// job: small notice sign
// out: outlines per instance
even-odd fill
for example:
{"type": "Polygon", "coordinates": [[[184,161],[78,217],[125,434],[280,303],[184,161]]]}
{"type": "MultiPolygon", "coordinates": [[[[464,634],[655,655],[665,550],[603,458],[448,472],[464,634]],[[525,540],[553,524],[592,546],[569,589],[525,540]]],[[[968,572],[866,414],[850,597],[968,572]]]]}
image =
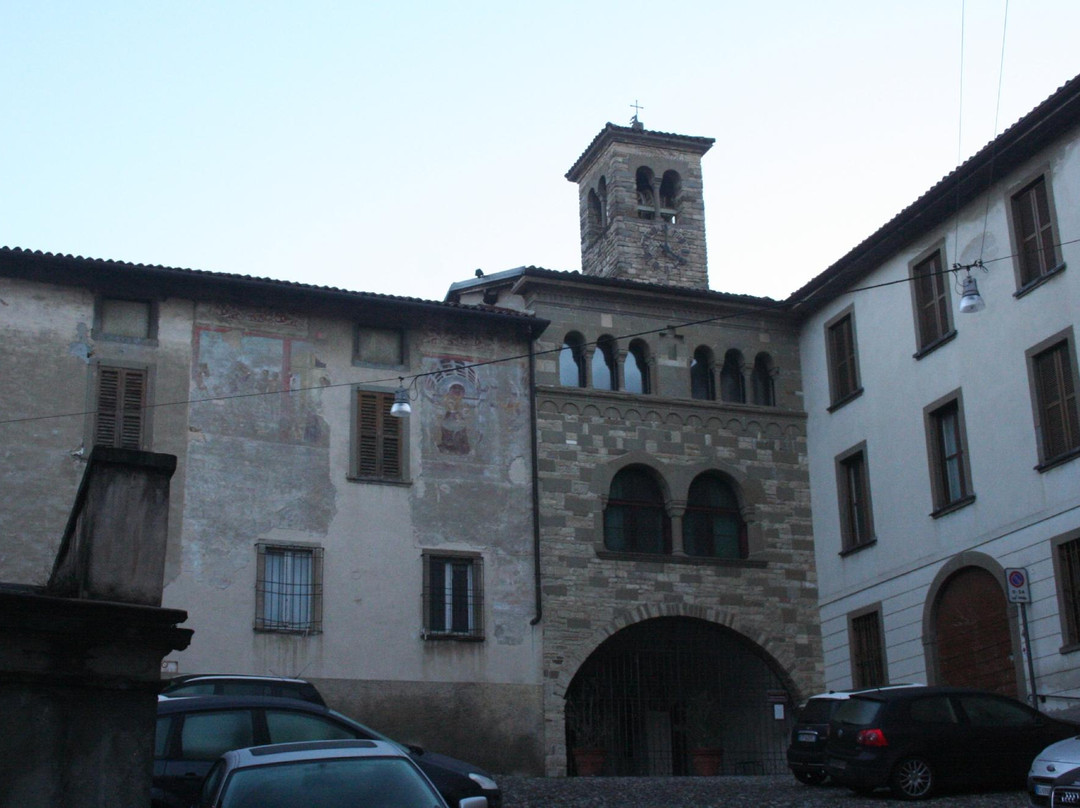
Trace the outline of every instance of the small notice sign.
{"type": "Polygon", "coordinates": [[[1007,594],[1007,598],[1010,603],[1031,603],[1028,578],[1026,568],[1006,568],[1005,573],[1007,594]]]}

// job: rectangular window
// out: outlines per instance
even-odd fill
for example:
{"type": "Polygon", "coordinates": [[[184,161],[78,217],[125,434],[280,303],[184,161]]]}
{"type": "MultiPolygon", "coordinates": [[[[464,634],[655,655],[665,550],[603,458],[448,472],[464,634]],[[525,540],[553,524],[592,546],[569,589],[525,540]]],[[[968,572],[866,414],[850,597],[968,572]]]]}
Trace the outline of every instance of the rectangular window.
{"type": "Polygon", "coordinates": [[[1045,464],[1063,458],[1080,449],[1080,428],[1075,390],[1074,362],[1070,349],[1070,340],[1066,338],[1030,355],[1036,423],[1036,430],[1039,437],[1040,463],[1045,464]]]}
{"type": "Polygon", "coordinates": [[[1080,645],[1080,538],[1072,538],[1056,545],[1056,568],[1064,645],[1080,645]]]}
{"type": "Polygon", "coordinates": [[[1051,211],[1045,177],[1040,177],[1012,197],[1013,226],[1019,264],[1021,288],[1045,275],[1058,265],[1051,211]]]}
{"type": "Polygon", "coordinates": [[[358,479],[404,481],[404,440],[403,419],[395,417],[390,412],[394,398],[393,393],[364,390],[357,390],[355,394],[355,411],[353,465],[351,476],[358,479]]]}
{"type": "Polygon", "coordinates": [[[322,548],[258,543],[257,550],[256,613],[255,630],[295,633],[317,633],[322,631],[322,548]]]}
{"type": "Polygon", "coordinates": [[[147,370],[132,368],[97,365],[97,399],[93,441],[94,445],[102,445],[116,448],[143,449],[145,441],[147,370]]]}
{"type": "Polygon", "coordinates": [[[483,638],[483,562],[480,556],[461,554],[434,554],[424,553],[424,584],[423,593],[424,635],[426,639],[449,638],[478,640],[483,638]]]}
{"type": "Polygon", "coordinates": [[[876,687],[887,684],[884,648],[882,633],[880,611],[876,610],[850,618],[849,637],[853,684],[854,689],[876,687]]]}
{"type": "Polygon", "coordinates": [[[837,477],[841,524],[842,551],[847,551],[867,544],[873,541],[873,532],[869,477],[866,458],[865,443],[855,448],[837,458],[837,477]]]}
{"type": "Polygon", "coordinates": [[[912,283],[918,335],[918,350],[923,351],[945,338],[951,331],[951,315],[949,294],[944,272],[942,254],[938,249],[933,254],[912,266],[912,283]]]}
{"type": "Polygon", "coordinates": [[[860,392],[853,313],[849,309],[826,325],[827,357],[832,407],[837,407],[860,392]]]}
{"type": "Polygon", "coordinates": [[[958,391],[928,407],[925,412],[932,487],[935,512],[963,503],[971,499],[970,471],[966,450],[966,439],[958,391]]]}

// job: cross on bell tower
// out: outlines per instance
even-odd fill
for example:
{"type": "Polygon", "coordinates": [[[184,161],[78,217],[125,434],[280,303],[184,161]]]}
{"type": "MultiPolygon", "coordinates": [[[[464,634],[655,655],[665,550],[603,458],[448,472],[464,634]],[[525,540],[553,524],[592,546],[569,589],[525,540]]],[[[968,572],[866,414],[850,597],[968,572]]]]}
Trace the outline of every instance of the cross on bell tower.
{"type": "Polygon", "coordinates": [[[566,174],[567,179],[579,185],[579,208],[583,274],[697,289],[708,289],[701,160],[715,140],[646,130],[637,116],[642,107],[635,102],[635,112],[629,128],[608,123],[566,174]]]}

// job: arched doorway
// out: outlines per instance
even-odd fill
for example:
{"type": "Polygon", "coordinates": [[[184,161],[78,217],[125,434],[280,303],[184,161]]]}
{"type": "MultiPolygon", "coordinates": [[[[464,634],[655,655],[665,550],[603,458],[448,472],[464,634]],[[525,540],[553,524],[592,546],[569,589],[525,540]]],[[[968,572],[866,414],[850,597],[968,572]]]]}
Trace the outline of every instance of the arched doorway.
{"type": "Polygon", "coordinates": [[[776,663],[761,648],[733,630],[704,620],[678,617],[653,618],[621,630],[601,644],[581,666],[566,692],[567,773],[579,774],[572,750],[590,745],[605,750],[601,774],[625,776],[691,775],[691,751],[703,746],[722,748],[722,774],[780,774],[786,772],[785,752],[792,721],[790,692],[776,663]]]}
{"type": "Polygon", "coordinates": [[[1007,603],[1001,585],[992,573],[980,567],[966,566],[951,575],[939,589],[935,619],[937,666],[940,684],[979,688],[1014,697],[1019,695],[1007,603]]]}

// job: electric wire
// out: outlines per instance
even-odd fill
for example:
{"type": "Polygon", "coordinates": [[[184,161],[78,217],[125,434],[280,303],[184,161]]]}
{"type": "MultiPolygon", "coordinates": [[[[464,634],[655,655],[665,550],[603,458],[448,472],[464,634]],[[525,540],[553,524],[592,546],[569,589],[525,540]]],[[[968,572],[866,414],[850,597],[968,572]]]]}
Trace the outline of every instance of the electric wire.
{"type": "MultiPolygon", "coordinates": [[[[360,384],[370,385],[389,384],[408,378],[410,389],[421,379],[445,373],[443,369],[409,374],[396,374],[387,377],[305,386],[272,391],[261,391],[148,403],[141,409],[146,410],[252,398],[350,387],[360,384]]],[[[665,325],[660,327],[615,336],[607,339],[582,342],[581,347],[594,347],[602,341],[618,342],[684,328],[736,319],[742,317],[755,317],[775,311],[790,309],[799,302],[776,301],[758,307],[752,312],[737,311],[711,317],[665,325]]],[[[560,353],[565,347],[561,345],[555,348],[509,355],[458,365],[454,369],[465,370],[527,359],[531,355],[536,357],[560,353]]],[[[83,418],[97,413],[95,409],[69,412],[0,419],[0,426],[64,418],[83,418]]],[[[845,289],[842,294],[853,294],[913,282],[916,278],[908,276],[898,279],[845,289]]],[[[985,260],[986,264],[1015,259],[1015,254],[985,260]]],[[[951,266],[930,274],[943,275],[957,272],[951,266]]],[[[1056,243],[1057,248],[1080,242],[1080,238],[1056,243]]]]}

